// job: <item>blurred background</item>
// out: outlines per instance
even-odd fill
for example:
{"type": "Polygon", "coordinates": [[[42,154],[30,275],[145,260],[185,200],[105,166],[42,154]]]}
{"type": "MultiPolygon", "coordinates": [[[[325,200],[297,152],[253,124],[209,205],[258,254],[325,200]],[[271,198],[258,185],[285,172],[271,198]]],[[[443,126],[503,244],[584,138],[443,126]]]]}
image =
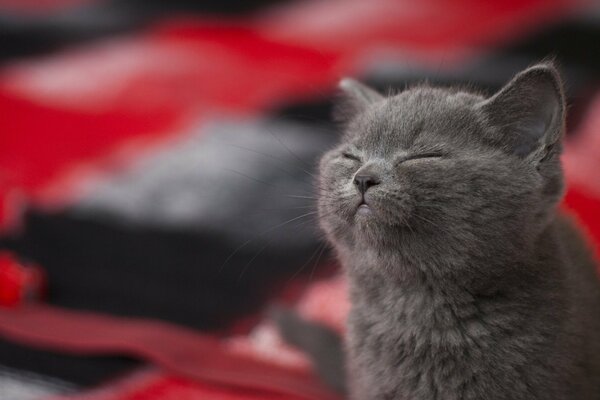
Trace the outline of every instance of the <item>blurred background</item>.
{"type": "Polygon", "coordinates": [[[580,219],[595,249],[600,241],[600,9],[598,2],[558,0],[455,1],[269,0],[257,1],[215,0],[0,0],[0,399],[304,399],[337,398],[325,388],[319,389],[304,357],[285,347],[263,316],[265,307],[275,301],[287,303],[341,331],[345,306],[343,284],[315,223],[313,183],[316,159],[337,140],[337,128],[330,118],[338,80],[351,75],[385,91],[425,81],[440,85],[467,85],[491,94],[524,67],[543,59],[555,59],[565,79],[570,110],[564,163],[569,187],[564,206],[580,219]]]}

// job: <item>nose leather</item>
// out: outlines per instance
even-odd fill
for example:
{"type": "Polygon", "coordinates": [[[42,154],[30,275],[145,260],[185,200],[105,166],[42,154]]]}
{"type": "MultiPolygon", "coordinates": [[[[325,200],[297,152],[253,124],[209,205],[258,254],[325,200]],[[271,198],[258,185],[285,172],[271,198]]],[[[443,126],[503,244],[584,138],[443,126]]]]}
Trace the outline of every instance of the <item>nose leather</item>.
{"type": "Polygon", "coordinates": [[[360,193],[364,195],[367,190],[371,187],[376,185],[380,183],[379,177],[372,173],[368,173],[364,172],[366,173],[361,173],[357,174],[354,178],[354,183],[357,187],[360,193]]]}

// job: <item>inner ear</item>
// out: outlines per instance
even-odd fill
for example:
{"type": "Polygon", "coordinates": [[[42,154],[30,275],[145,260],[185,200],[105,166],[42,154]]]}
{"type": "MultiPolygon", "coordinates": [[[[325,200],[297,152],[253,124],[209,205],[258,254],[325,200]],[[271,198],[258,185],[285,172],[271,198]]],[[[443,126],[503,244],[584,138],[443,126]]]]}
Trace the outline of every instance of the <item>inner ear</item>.
{"type": "Polygon", "coordinates": [[[510,82],[496,94],[478,105],[485,115],[486,120],[492,125],[492,132],[488,133],[488,139],[505,150],[523,158],[538,154],[544,158],[543,149],[550,147],[560,139],[563,131],[565,114],[564,95],[561,81],[557,71],[551,64],[539,64],[520,73],[510,82]]]}
{"type": "Polygon", "coordinates": [[[343,78],[339,84],[339,88],[349,97],[363,105],[367,106],[384,98],[380,93],[364,84],[350,78],[343,78]]]}

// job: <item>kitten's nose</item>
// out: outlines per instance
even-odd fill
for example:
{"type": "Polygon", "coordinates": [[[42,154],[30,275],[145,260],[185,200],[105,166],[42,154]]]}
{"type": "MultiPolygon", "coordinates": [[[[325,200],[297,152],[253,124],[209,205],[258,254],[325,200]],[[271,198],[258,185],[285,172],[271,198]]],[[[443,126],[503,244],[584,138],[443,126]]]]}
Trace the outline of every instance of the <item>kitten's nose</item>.
{"type": "Polygon", "coordinates": [[[378,177],[371,173],[363,173],[357,174],[354,178],[354,183],[357,187],[359,189],[360,193],[364,195],[367,190],[371,187],[376,185],[380,183],[380,181],[378,177]]]}

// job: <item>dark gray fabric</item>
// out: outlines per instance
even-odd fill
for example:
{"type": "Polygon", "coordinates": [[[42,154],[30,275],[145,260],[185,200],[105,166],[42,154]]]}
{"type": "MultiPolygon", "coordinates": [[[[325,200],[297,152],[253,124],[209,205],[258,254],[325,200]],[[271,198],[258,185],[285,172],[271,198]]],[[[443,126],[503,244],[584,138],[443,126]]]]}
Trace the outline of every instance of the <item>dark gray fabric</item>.
{"type": "MultiPolygon", "coordinates": [[[[234,120],[209,123],[175,141],[164,146],[158,151],[136,160],[129,169],[96,184],[73,208],[76,216],[102,215],[118,224],[214,233],[242,242],[312,210],[313,182],[316,159],[333,142],[334,136],[323,128],[273,120],[234,120]]],[[[296,230],[293,236],[282,234],[290,230],[283,226],[273,234],[267,234],[273,246],[284,245],[291,248],[315,243],[315,229],[296,230]]]]}

